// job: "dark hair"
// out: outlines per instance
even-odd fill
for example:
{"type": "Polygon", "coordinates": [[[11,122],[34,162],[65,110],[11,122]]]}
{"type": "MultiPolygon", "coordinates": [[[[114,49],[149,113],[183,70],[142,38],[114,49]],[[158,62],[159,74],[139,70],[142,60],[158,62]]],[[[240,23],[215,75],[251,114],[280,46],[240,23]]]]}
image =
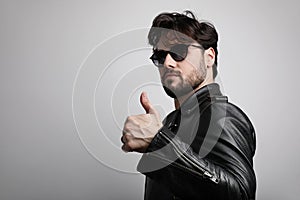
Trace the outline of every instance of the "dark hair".
{"type": "Polygon", "coordinates": [[[183,34],[191,38],[199,43],[205,49],[212,47],[215,52],[215,61],[213,67],[213,77],[215,78],[218,72],[217,69],[217,61],[218,49],[217,51],[218,34],[215,28],[211,23],[207,22],[199,22],[191,11],[185,11],[181,14],[176,12],[168,13],[162,13],[155,17],[153,21],[152,26],[149,32],[148,37],[149,45],[156,46],[162,34],[162,29],[174,30],[183,34]]]}

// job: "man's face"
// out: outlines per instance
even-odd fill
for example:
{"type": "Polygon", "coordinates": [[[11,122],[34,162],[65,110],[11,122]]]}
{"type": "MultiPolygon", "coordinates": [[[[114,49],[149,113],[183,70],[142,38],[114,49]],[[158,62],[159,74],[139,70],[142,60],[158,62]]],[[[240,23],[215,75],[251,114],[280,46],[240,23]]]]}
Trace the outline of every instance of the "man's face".
{"type": "MultiPolygon", "coordinates": [[[[204,50],[199,48],[195,47],[196,46],[201,46],[197,43],[190,43],[194,46],[189,46],[188,48],[187,55],[185,59],[181,61],[177,61],[168,53],[166,57],[163,66],[159,67],[159,71],[162,83],[167,94],[173,98],[177,98],[189,93],[195,89],[204,81],[206,77],[207,71],[203,55],[204,50]]],[[[165,41],[166,37],[162,37],[158,43],[156,47],[159,50],[169,51],[174,45],[179,44],[183,44],[176,39],[171,41],[165,41]]]]}

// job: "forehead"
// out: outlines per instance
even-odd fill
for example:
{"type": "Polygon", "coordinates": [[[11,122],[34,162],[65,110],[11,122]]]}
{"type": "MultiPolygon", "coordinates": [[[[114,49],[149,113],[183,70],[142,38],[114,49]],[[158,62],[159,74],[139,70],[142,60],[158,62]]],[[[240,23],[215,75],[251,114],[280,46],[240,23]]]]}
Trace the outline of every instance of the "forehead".
{"type": "Polygon", "coordinates": [[[181,33],[177,31],[171,30],[163,32],[162,33],[158,42],[154,48],[161,49],[169,49],[176,44],[190,44],[195,42],[194,40],[186,35],[181,33]]]}

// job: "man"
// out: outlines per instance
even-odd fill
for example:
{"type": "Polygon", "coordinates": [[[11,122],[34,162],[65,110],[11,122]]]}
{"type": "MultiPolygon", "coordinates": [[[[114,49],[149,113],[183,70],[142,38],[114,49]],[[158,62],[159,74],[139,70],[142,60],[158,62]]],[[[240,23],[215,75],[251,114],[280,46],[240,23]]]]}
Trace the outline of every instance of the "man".
{"type": "Polygon", "coordinates": [[[253,166],[253,158],[255,151],[255,134],[253,126],[247,116],[236,106],[228,102],[226,97],[221,94],[218,84],[214,83],[217,72],[217,47],[218,35],[213,25],[205,22],[199,22],[189,10],[183,14],[175,13],[162,13],[155,18],[148,36],[149,42],[153,47],[153,53],[151,59],[158,68],[163,86],[167,94],[174,99],[176,110],[170,113],[162,124],[159,114],[150,102],[145,92],[141,93],[140,102],[147,113],[128,117],[124,125],[122,140],[123,144],[122,149],[126,152],[134,151],[144,153],[138,165],[138,171],[146,175],[145,200],[192,199],[217,200],[244,200],[255,199],[256,181],[253,166]]]}

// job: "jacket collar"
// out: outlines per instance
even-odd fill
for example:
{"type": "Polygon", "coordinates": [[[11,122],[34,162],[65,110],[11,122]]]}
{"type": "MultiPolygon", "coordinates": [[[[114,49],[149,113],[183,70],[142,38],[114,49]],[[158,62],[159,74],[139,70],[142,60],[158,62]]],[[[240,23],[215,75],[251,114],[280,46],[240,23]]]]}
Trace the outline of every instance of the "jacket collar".
{"type": "Polygon", "coordinates": [[[180,109],[182,113],[186,113],[188,114],[197,107],[198,108],[200,107],[198,106],[204,102],[204,101],[218,96],[222,96],[219,85],[216,83],[212,83],[202,87],[198,90],[185,101],[180,107],[180,109]]]}

